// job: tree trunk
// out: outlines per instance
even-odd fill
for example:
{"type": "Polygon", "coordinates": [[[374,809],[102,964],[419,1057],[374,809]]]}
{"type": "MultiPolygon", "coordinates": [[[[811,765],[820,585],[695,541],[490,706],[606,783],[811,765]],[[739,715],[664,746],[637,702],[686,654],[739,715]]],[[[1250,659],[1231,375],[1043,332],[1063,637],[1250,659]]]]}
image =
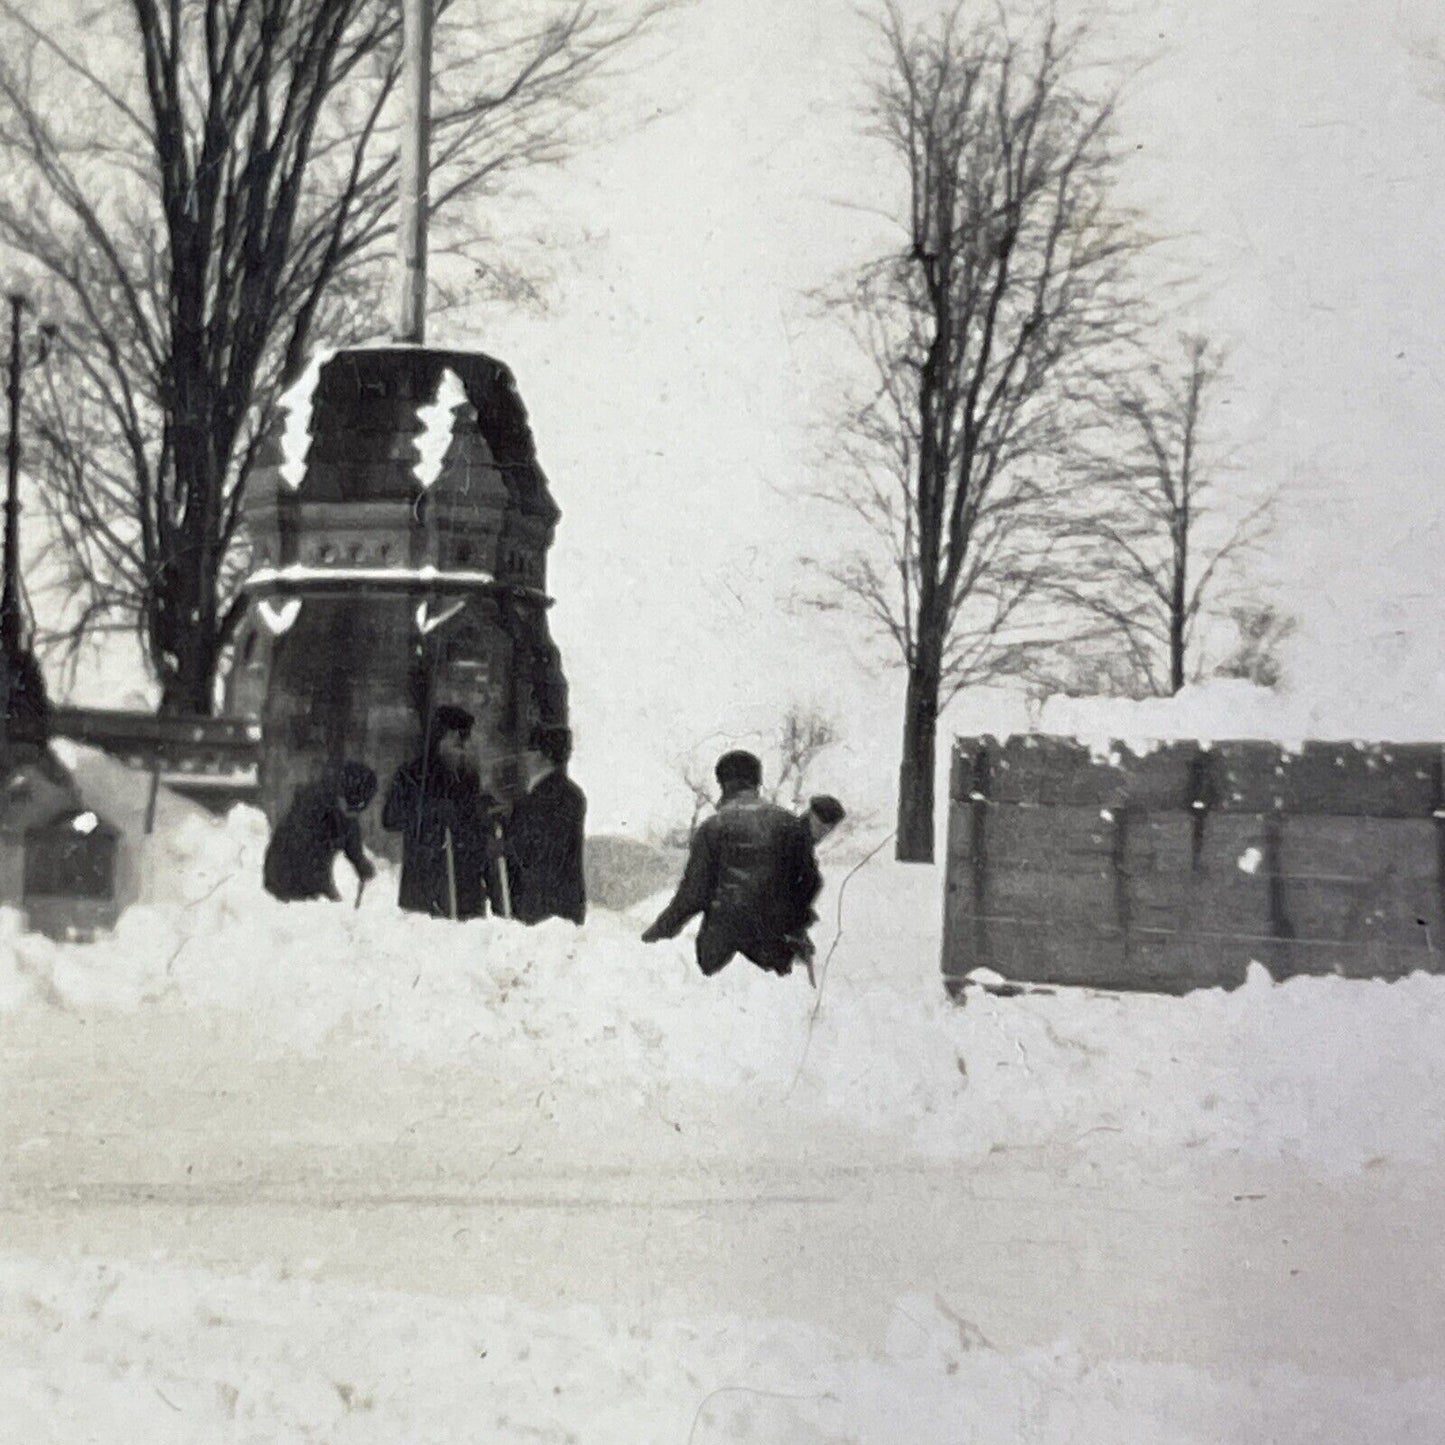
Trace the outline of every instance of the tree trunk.
{"type": "Polygon", "coordinates": [[[909,667],[905,711],[902,760],[900,769],[896,848],[895,858],[901,862],[933,863],[935,854],[934,793],[937,722],[940,686],[939,667],[930,657],[917,658],[909,667]]]}
{"type": "Polygon", "coordinates": [[[1170,663],[1170,695],[1177,695],[1185,685],[1186,642],[1188,615],[1188,579],[1190,555],[1190,527],[1191,523],[1188,488],[1188,451],[1186,446],[1185,481],[1185,495],[1172,523],[1173,568],[1171,581],[1169,659],[1170,663]]]}
{"type": "Polygon", "coordinates": [[[161,714],[207,716],[214,713],[218,652],[204,637],[194,633],[182,633],[180,651],[175,668],[163,681],[160,708],[161,714]]]}
{"type": "Polygon", "coordinates": [[[1183,557],[1177,560],[1173,582],[1170,612],[1170,695],[1177,695],[1185,685],[1187,601],[1185,569],[1183,557]]]}

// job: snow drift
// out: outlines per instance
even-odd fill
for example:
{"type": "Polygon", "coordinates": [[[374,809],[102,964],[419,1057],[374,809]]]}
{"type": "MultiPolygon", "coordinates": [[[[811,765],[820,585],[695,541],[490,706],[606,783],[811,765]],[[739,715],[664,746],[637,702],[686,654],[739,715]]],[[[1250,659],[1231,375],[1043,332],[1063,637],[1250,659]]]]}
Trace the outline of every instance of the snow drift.
{"type": "Polygon", "coordinates": [[[962,1008],[945,999],[939,970],[940,872],[883,860],[833,870],[820,907],[820,996],[798,975],[781,981],[739,960],[710,982],[696,972],[689,938],[647,948],[637,938],[659,898],[620,913],[597,909],[582,930],[556,920],[531,930],[500,919],[460,926],[399,914],[393,875],[383,872],[360,904],[277,904],[259,886],[266,829],[261,814],[236,808],[226,821],[187,815],[154,841],[166,886],[123,915],[113,936],[75,946],[21,933],[14,913],[0,912],[0,1010],[202,1010],[244,1021],[262,1052],[321,1051],[344,1039],[370,1040],[412,1059],[480,1069],[559,1090],[641,1101],[689,1084],[818,1111],[903,1139],[930,1155],[965,1156],[999,1148],[1059,1141],[1126,1163],[1198,1146],[1259,1157],[1302,1157],[1325,1169],[1354,1170],[1373,1159],[1431,1157],[1445,1144],[1445,1118],[1430,1105],[1445,1086],[1445,978],[1418,975],[1393,983],[1301,978],[1276,986],[1258,966],[1237,992],[1201,991],[1182,999],[1070,991],[1002,998],[972,989],[962,1008]]]}

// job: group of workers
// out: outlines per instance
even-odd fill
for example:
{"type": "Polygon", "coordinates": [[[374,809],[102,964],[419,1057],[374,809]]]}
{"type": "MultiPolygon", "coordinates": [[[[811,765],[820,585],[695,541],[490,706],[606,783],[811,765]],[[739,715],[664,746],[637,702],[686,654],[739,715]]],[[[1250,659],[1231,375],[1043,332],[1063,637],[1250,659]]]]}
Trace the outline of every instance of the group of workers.
{"type": "MultiPolygon", "coordinates": [[[[382,825],[403,838],[399,904],[404,910],[458,921],[496,914],[532,924],[555,916],[581,925],[587,912],[583,860],[586,800],[567,772],[573,741],[566,727],[542,726],[531,738],[529,789],[506,810],[485,787],[469,749],[474,718],[462,707],[442,705],[432,713],[422,754],[396,771],[383,802],[382,825]]],[[[814,981],[813,948],[808,935],[822,881],[815,849],[846,815],[837,798],[815,796],[800,816],[762,797],[762,762],[749,752],[734,749],[719,758],[715,772],[721,795],[716,811],[695,830],[684,874],[671,902],[641,936],[645,943],[675,937],[694,916],[703,915],[695,950],[701,973],[711,977],[739,953],[767,972],[786,976],[800,962],[814,981]]],[[[326,769],[318,780],[301,786],[272,835],[264,861],[264,884],[273,895],[285,901],[340,897],[332,873],[337,854],[347,856],[363,887],[376,873],[363,848],[359,817],[377,794],[378,781],[371,767],[350,760],[326,769]]]]}
{"type": "MultiPolygon", "coordinates": [[[[582,924],[586,910],[583,853],[586,804],[582,790],[566,775],[572,744],[568,728],[540,726],[530,739],[530,788],[507,809],[484,786],[469,746],[475,719],[463,708],[443,704],[432,713],[422,754],[397,770],[383,803],[382,827],[402,835],[402,865],[398,901],[402,910],[462,921],[491,913],[531,924],[554,916],[582,924]]],[[[363,848],[359,816],[376,796],[378,779],[370,766],[352,760],[326,769],[318,780],[301,786],[273,833],[264,860],[264,885],[283,902],[340,897],[332,873],[337,854],[346,855],[363,887],[376,873],[363,848]]]]}

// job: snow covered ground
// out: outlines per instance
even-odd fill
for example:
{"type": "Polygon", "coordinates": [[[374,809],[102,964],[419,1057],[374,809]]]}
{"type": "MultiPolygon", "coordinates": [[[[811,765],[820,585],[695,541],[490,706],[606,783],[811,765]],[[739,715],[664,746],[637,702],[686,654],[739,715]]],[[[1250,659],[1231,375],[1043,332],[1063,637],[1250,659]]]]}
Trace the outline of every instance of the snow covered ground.
{"type": "Polygon", "coordinates": [[[1089,1360],[1066,1345],[1002,1356],[941,1298],[900,1299],[883,1346],[865,1353],[808,1324],[721,1317],[638,1325],[591,1305],[542,1312],[496,1298],[449,1300],[330,1285],[258,1270],[237,1279],[184,1270],[89,1262],[59,1267],[23,1261],[0,1270],[9,1308],[0,1343],[6,1366],[1,1429],[10,1440],[277,1441],[507,1441],[786,1445],[855,1441],[1158,1445],[1205,1441],[1435,1440],[1445,1393],[1438,1384],[1314,1377],[1265,1363],[1247,1380],[1224,1382],[1188,1365],[1089,1360]]]}
{"type": "Polygon", "coordinates": [[[947,1002],[939,976],[940,871],[873,860],[834,868],[820,906],[821,999],[798,976],[783,982],[739,964],[702,988],[686,938],[647,949],[637,939],[660,899],[621,915],[597,910],[582,931],[557,920],[534,930],[503,923],[463,930],[397,913],[394,878],[385,872],[357,907],[276,904],[259,886],[265,819],[238,808],[223,825],[197,814],[155,841],[155,900],[128,909],[112,937],[78,948],[20,932],[16,915],[0,910],[0,1010],[151,1010],[184,1018],[198,1011],[245,1018],[262,1054],[321,1053],[357,1039],[417,1059],[466,1068],[484,1058],[521,1082],[568,1092],[647,1095],[694,1084],[846,1120],[936,1157],[975,1157],[999,1140],[1040,1145],[1091,1137],[1123,1166],[1145,1149],[1165,1157],[1184,1147],[1306,1161],[1316,1171],[1351,1172],[1373,1159],[1435,1159],[1444,1146],[1445,979],[1420,974],[1394,983],[1298,978],[1276,986],[1258,965],[1243,990],[1201,990],[1182,1000],[1073,991],[1004,999],[974,990],[962,1009],[947,1002]]]}
{"type": "MultiPolygon", "coordinates": [[[[820,912],[821,994],[738,963],[710,982],[696,974],[687,939],[646,948],[637,938],[656,901],[570,925],[436,924],[399,918],[385,872],[359,906],[274,904],[258,887],[263,820],[239,809],[224,824],[177,805],[146,850],[143,900],[95,945],[55,945],[0,913],[0,1027],[5,1043],[0,1278],[0,1440],[999,1442],[1434,1441],[1445,1405],[1438,1355],[1445,1271],[1445,980],[1418,976],[1390,984],[1307,978],[1171,999],[1068,992],[946,1003],[939,978],[940,874],[864,856],[866,837],[832,867],[820,912]]],[[[123,812],[128,782],[91,760],[90,782],[123,812]]]]}

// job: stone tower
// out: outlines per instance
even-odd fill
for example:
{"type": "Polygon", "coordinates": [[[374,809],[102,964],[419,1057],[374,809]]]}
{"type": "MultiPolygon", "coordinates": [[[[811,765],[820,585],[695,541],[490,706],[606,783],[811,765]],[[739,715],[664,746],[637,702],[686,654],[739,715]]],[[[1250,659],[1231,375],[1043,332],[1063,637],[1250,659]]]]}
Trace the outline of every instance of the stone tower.
{"type": "MultiPolygon", "coordinates": [[[[546,557],[560,516],[538,462],[526,412],[507,366],[480,353],[406,347],[343,350],[316,366],[287,394],[248,485],[246,503],[253,562],[246,584],[256,636],[240,638],[234,694],[261,699],[263,805],[274,824],[298,784],[315,776],[327,762],[356,757],[376,769],[383,793],[394,770],[424,746],[425,719],[438,703],[457,703],[473,713],[484,775],[494,791],[506,796],[522,787],[521,757],[535,724],[567,722],[566,682],[547,625],[546,557]]],[[[390,854],[394,840],[379,831],[378,806],[368,811],[369,843],[390,854]]]]}

